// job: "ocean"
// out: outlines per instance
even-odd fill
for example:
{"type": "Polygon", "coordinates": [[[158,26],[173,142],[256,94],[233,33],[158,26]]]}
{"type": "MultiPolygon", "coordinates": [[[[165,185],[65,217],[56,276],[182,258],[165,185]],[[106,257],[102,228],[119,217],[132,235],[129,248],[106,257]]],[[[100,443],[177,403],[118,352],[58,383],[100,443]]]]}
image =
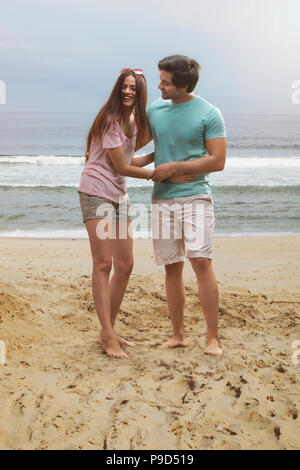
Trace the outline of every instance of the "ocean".
{"type": "MultiPolygon", "coordinates": [[[[13,113],[0,110],[0,237],[88,238],[82,221],[77,190],[84,163],[85,139],[94,117],[92,113],[13,113]]],[[[300,115],[287,116],[255,115],[225,115],[228,138],[228,150],[225,171],[211,174],[211,181],[216,217],[215,236],[242,236],[291,234],[300,233],[299,203],[300,199],[300,115]]],[[[135,237],[151,238],[151,182],[128,178],[127,183],[130,202],[135,205],[134,229],[135,237]]],[[[151,152],[154,148],[151,143],[138,154],[151,152]]]]}

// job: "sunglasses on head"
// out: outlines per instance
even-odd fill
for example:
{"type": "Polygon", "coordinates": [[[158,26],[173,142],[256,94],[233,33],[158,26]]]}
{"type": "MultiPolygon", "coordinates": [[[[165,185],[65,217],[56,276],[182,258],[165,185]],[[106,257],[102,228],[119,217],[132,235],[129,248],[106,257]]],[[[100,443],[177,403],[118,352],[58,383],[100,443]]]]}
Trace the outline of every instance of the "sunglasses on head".
{"type": "Polygon", "coordinates": [[[142,69],[138,68],[124,68],[120,70],[120,74],[127,72],[133,72],[138,75],[141,75],[145,72],[142,69]]]}

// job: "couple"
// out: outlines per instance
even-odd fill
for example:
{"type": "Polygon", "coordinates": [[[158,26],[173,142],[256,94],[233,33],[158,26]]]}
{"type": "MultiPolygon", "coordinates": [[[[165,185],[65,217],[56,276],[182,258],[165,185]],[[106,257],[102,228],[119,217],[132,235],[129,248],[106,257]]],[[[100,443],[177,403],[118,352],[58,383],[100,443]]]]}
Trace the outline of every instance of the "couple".
{"type": "Polygon", "coordinates": [[[160,214],[162,226],[168,225],[180,233],[180,237],[158,235],[153,241],[156,263],[165,266],[166,280],[166,292],[173,329],[173,336],[160,347],[164,349],[187,345],[184,330],[184,313],[185,293],[182,274],[185,255],[189,258],[197,279],[200,302],[203,308],[207,325],[207,342],[205,353],[218,356],[222,355],[218,335],[218,289],[212,266],[212,241],[214,229],[214,212],[208,173],[223,170],[225,164],[226,146],[224,119],[218,109],[192,92],[199,78],[200,65],[194,60],[182,55],[174,55],[161,60],[158,65],[160,76],[159,88],[162,96],[146,110],[147,91],[145,78],[141,69],[122,69],[109,98],[96,117],[87,138],[86,164],[82,174],[78,191],[83,218],[89,237],[93,262],[92,289],[95,306],[102,330],[99,342],[110,357],[128,357],[121,346],[133,344],[117,335],[114,326],[133,266],[133,241],[131,233],[131,219],[128,211],[126,183],[126,176],[153,180],[153,223],[157,223],[155,214],[160,214]],[[136,151],[146,145],[152,138],[155,142],[155,152],[144,156],[132,157],[136,151]],[[99,237],[98,222],[114,228],[112,237],[99,237]],[[155,171],[142,168],[154,161],[155,171]],[[106,207],[111,208],[109,221],[104,212],[106,207]],[[113,278],[109,281],[112,264],[114,269],[113,278]],[[201,236],[191,237],[191,233],[197,233],[201,236]]]}

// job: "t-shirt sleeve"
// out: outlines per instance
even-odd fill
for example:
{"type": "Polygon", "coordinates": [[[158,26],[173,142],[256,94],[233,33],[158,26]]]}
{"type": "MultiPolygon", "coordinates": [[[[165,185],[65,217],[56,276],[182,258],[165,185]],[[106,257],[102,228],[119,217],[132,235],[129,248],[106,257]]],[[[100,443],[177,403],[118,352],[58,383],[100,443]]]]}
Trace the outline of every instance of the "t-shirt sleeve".
{"type": "Polygon", "coordinates": [[[221,112],[218,108],[215,107],[209,112],[205,127],[205,131],[204,136],[205,140],[213,139],[217,138],[226,137],[226,133],[225,122],[223,116],[221,112]]]}
{"type": "Polygon", "coordinates": [[[103,149],[111,149],[116,148],[122,146],[123,142],[120,126],[118,124],[112,123],[105,132],[102,139],[103,147],[103,149]]]}

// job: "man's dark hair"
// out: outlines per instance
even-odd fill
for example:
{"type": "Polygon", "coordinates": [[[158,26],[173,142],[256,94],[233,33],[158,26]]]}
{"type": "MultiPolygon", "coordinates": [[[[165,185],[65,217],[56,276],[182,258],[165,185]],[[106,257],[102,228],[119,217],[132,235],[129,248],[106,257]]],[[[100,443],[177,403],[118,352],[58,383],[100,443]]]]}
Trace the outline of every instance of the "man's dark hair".
{"type": "Polygon", "coordinates": [[[158,66],[159,70],[162,70],[173,73],[172,81],[177,88],[181,88],[187,85],[187,91],[188,93],[192,92],[196,85],[198,81],[199,77],[200,66],[197,61],[186,56],[180,55],[173,55],[165,58],[159,61],[158,66]]]}

